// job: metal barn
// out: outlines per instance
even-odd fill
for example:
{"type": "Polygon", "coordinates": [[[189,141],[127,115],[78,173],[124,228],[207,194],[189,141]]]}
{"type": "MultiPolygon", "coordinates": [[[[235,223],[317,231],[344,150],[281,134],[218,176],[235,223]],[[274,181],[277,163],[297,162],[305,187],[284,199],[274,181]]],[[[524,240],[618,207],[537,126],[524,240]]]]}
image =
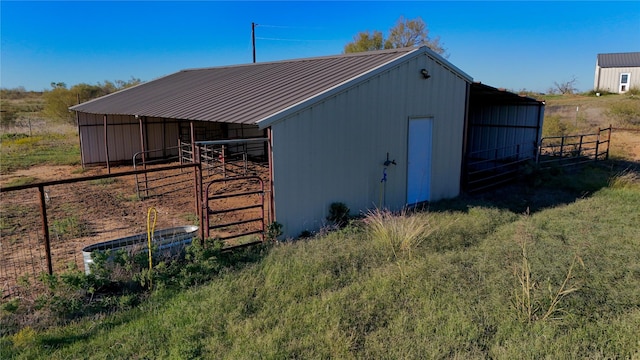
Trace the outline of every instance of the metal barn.
{"type": "Polygon", "coordinates": [[[596,62],[594,82],[594,91],[605,91],[613,93],[627,93],[631,88],[640,89],[640,52],[630,52],[628,53],[610,53],[598,54],[596,62]]]}
{"type": "MultiPolygon", "coordinates": [[[[468,115],[483,107],[473,102],[474,87],[471,77],[426,47],[420,47],[274,62],[181,71],[71,108],[77,112],[83,165],[130,162],[138,153],[147,158],[161,158],[181,152],[185,145],[193,147],[202,142],[248,139],[269,139],[250,151],[252,156],[269,160],[272,201],[276,221],[282,224],[285,236],[295,237],[304,231],[314,231],[325,225],[330,203],[344,202],[354,214],[376,207],[385,207],[396,210],[408,205],[454,197],[460,193],[466,169],[465,154],[482,146],[498,146],[530,136],[529,143],[536,142],[540,132],[515,135],[500,141],[490,140],[468,123],[468,115]]],[[[508,123],[521,121],[521,113],[508,113],[496,120],[508,123]]]]}

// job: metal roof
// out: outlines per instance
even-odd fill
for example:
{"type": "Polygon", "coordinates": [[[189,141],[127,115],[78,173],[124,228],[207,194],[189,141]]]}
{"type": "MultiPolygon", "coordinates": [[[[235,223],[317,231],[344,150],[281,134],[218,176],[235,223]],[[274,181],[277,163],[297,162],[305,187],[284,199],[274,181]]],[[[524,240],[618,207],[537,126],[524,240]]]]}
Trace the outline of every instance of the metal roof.
{"type": "Polygon", "coordinates": [[[387,50],[273,62],[185,70],[71,107],[74,111],[97,114],[131,115],[218,122],[253,124],[317,96],[351,80],[362,78],[367,74],[388,64],[393,63],[412,53],[427,53],[434,56],[465,78],[470,78],[433,52],[423,47],[387,50]]]}
{"type": "Polygon", "coordinates": [[[504,105],[513,104],[544,104],[544,102],[530,97],[521,95],[499,88],[492,87],[478,82],[471,83],[471,91],[470,100],[472,103],[485,104],[500,104],[504,105]]]}
{"type": "Polygon", "coordinates": [[[631,52],[627,53],[615,53],[597,54],[597,65],[603,68],[618,67],[640,67],[640,52],[631,52]]]}

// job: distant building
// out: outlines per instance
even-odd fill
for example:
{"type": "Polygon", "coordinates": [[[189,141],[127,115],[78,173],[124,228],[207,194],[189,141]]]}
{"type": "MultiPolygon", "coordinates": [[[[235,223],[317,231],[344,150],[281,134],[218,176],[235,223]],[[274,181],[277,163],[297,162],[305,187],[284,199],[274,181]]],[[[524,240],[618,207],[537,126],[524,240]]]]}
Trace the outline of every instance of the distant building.
{"type": "Polygon", "coordinates": [[[595,69],[594,90],[599,91],[607,91],[613,93],[624,93],[633,88],[640,89],[640,52],[631,52],[627,53],[614,53],[598,54],[595,69]]]}

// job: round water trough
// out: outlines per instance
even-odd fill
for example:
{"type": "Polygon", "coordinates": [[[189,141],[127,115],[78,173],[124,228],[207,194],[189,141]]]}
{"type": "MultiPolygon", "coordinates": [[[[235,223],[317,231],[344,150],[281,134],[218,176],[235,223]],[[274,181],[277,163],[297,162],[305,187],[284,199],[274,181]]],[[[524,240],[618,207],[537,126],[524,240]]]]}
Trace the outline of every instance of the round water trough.
{"type": "MultiPolygon", "coordinates": [[[[191,225],[157,230],[152,234],[152,243],[155,251],[174,252],[178,252],[187,245],[197,236],[199,227],[191,225]]],[[[131,252],[139,251],[147,248],[147,233],[141,233],[135,235],[102,242],[86,246],[82,250],[85,272],[87,274],[91,274],[90,265],[94,262],[91,256],[92,252],[112,250],[112,251],[123,250],[131,252]]]]}

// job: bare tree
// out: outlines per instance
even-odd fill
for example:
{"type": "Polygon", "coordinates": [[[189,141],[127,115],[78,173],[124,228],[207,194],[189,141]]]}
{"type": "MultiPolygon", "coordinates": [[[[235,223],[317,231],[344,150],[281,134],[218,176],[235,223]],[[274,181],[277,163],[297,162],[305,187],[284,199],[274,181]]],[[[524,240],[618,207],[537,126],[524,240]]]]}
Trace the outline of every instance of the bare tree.
{"type": "Polygon", "coordinates": [[[577,79],[575,75],[572,75],[572,76],[568,81],[560,83],[556,82],[554,82],[554,84],[557,90],[562,94],[574,94],[577,90],[575,86],[576,82],[577,84],[577,79]]]}

